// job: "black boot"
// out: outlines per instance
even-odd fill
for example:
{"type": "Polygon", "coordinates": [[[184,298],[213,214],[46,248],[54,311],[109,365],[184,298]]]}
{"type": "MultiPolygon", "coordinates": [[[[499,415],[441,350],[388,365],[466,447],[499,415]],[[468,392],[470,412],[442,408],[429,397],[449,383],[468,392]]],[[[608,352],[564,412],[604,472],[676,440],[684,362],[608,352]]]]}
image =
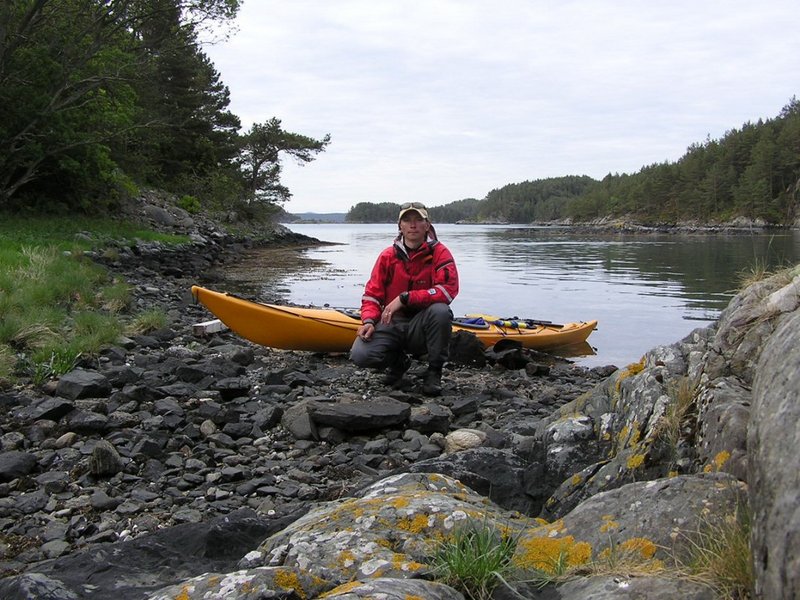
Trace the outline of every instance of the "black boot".
{"type": "Polygon", "coordinates": [[[401,353],[393,364],[389,368],[382,381],[385,385],[394,386],[398,385],[402,380],[403,376],[410,366],[411,362],[410,358],[405,354],[401,353]]]}
{"type": "Polygon", "coordinates": [[[429,367],[425,374],[423,384],[423,393],[427,396],[440,396],[442,392],[441,381],[442,371],[440,369],[429,367]]]}

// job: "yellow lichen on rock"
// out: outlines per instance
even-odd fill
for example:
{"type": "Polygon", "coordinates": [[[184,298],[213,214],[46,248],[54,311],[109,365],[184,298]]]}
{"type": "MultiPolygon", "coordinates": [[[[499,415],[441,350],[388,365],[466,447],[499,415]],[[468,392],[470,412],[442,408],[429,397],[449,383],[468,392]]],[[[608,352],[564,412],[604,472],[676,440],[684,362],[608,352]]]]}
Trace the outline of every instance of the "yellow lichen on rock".
{"type": "Polygon", "coordinates": [[[703,471],[705,473],[717,472],[720,471],[730,458],[731,454],[728,450],[724,450],[717,453],[712,460],[712,461],[704,466],[703,471]]]}
{"type": "Polygon", "coordinates": [[[591,546],[585,542],[576,542],[573,536],[555,537],[537,537],[521,540],[518,544],[513,563],[521,569],[534,569],[555,575],[559,565],[564,563],[571,567],[587,563],[591,559],[592,551],[591,546]]]}
{"type": "Polygon", "coordinates": [[[651,559],[655,554],[657,547],[655,543],[647,538],[639,537],[634,537],[626,540],[619,545],[621,549],[635,553],[646,559],[651,559]]]}
{"type": "Polygon", "coordinates": [[[334,595],[344,594],[354,590],[360,586],[362,582],[356,581],[351,581],[338,586],[331,590],[320,595],[319,598],[323,599],[330,597],[334,595]]]}
{"type": "Polygon", "coordinates": [[[652,540],[641,537],[632,537],[616,545],[612,545],[602,550],[598,556],[598,561],[605,562],[614,569],[618,570],[641,573],[658,573],[665,569],[663,561],[654,558],[658,547],[652,540]]]}
{"type": "Polygon", "coordinates": [[[175,600],[190,600],[190,590],[189,586],[185,585],[183,585],[179,593],[175,598],[175,600]]]}
{"type": "Polygon", "coordinates": [[[601,518],[603,518],[603,523],[600,528],[600,533],[607,533],[618,528],[619,527],[619,523],[613,519],[612,515],[605,515],[601,518]]]}
{"type": "Polygon", "coordinates": [[[396,571],[409,572],[415,572],[425,568],[425,565],[412,560],[409,560],[407,555],[398,553],[395,553],[392,560],[392,566],[396,571]]]}
{"type": "Polygon", "coordinates": [[[337,557],[337,563],[340,567],[344,568],[348,568],[354,565],[356,558],[355,554],[351,550],[347,549],[340,552],[337,557]]]}
{"type": "Polygon", "coordinates": [[[292,589],[301,599],[305,600],[307,596],[297,574],[291,571],[285,570],[278,570],[274,576],[274,583],[284,589],[292,589]]]}
{"type": "Polygon", "coordinates": [[[626,465],[629,470],[634,470],[640,467],[644,464],[645,458],[645,454],[632,454],[627,460],[626,465]]]}
{"type": "Polygon", "coordinates": [[[617,378],[615,387],[618,395],[621,391],[621,386],[623,381],[641,372],[645,369],[645,363],[646,359],[643,355],[639,362],[630,364],[626,368],[622,370],[617,378]]]}
{"type": "Polygon", "coordinates": [[[412,517],[400,519],[397,523],[398,528],[405,531],[416,534],[420,533],[431,526],[431,519],[435,519],[435,517],[422,514],[418,514],[412,517]]]}

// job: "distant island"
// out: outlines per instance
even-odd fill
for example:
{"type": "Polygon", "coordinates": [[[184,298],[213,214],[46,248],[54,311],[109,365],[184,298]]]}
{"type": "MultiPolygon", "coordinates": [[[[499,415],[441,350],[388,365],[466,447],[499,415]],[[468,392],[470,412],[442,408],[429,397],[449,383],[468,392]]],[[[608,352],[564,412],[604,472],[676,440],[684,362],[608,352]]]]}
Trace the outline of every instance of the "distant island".
{"type": "Polygon", "coordinates": [[[347,213],[327,213],[305,212],[303,213],[285,213],[279,218],[279,222],[284,223],[302,224],[305,223],[311,224],[334,223],[342,223],[346,222],[347,213]]]}

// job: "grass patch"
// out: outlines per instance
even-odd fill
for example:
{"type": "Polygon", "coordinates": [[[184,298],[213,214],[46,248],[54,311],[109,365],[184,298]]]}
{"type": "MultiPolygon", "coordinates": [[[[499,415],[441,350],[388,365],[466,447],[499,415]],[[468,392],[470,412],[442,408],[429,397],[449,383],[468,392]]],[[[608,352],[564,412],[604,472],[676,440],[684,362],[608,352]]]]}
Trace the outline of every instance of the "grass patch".
{"type": "MultiPolygon", "coordinates": [[[[3,215],[0,219],[0,382],[14,381],[15,375],[29,376],[35,384],[72,370],[81,356],[94,354],[118,338],[131,318],[126,312],[131,303],[131,287],[124,282],[111,277],[107,270],[87,258],[84,251],[93,250],[104,253],[124,245],[134,245],[137,240],[156,241],[171,244],[187,242],[189,238],[148,231],[133,225],[110,220],[67,217],[25,218],[3,215]]],[[[150,330],[165,326],[167,317],[144,314],[131,325],[139,329],[150,330]]]]}
{"type": "Polygon", "coordinates": [[[133,335],[142,335],[166,327],[170,321],[167,316],[161,309],[151,309],[141,313],[134,318],[126,328],[126,333],[133,335]]]}
{"type": "Polygon", "coordinates": [[[470,600],[485,600],[491,597],[492,590],[502,581],[508,578],[515,569],[512,560],[517,544],[516,540],[486,522],[470,521],[439,545],[432,562],[433,571],[437,579],[460,591],[470,600]]]}
{"type": "Polygon", "coordinates": [[[671,461],[675,460],[678,454],[678,448],[690,418],[695,405],[696,386],[692,383],[688,377],[682,377],[669,387],[668,391],[671,401],[659,421],[654,432],[654,437],[664,442],[667,450],[671,456],[671,461]]]}
{"type": "Polygon", "coordinates": [[[0,389],[2,389],[9,385],[16,365],[16,358],[10,348],[10,347],[0,344],[0,389]]]}
{"type": "Polygon", "coordinates": [[[710,586],[721,598],[751,599],[754,585],[754,570],[750,543],[751,519],[749,511],[745,508],[740,508],[735,513],[728,515],[720,522],[713,524],[708,523],[692,536],[684,536],[688,544],[688,556],[678,562],[679,571],[688,578],[710,586]]]}
{"type": "Polygon", "coordinates": [[[769,268],[769,262],[763,258],[756,258],[751,265],[741,270],[737,275],[739,291],[743,290],[752,285],[774,276],[779,276],[783,285],[789,284],[797,273],[797,267],[784,265],[774,268],[769,268]]]}
{"type": "Polygon", "coordinates": [[[766,259],[756,258],[753,263],[740,271],[737,275],[739,289],[742,290],[754,284],[764,280],[772,274],[769,268],[768,262],[766,259]]]}
{"type": "Polygon", "coordinates": [[[3,215],[0,224],[0,261],[2,261],[3,249],[8,247],[17,252],[24,246],[51,246],[61,251],[74,252],[95,249],[114,244],[133,245],[137,240],[148,241],[158,241],[168,244],[177,244],[189,242],[189,237],[162,233],[144,229],[134,224],[107,219],[97,219],[77,217],[45,217],[27,218],[3,215]]]}

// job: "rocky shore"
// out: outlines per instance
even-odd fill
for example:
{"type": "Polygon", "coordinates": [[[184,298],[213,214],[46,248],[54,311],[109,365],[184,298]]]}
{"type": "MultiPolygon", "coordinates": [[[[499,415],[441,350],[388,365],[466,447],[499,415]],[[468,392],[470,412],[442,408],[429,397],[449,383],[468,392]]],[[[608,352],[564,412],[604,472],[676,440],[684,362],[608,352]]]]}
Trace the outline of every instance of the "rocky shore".
{"type": "Polygon", "coordinates": [[[796,597],[799,592],[797,518],[800,460],[780,450],[798,443],[800,280],[797,270],[762,282],[738,294],[715,327],[699,330],[674,345],[653,349],[637,364],[587,369],[548,356],[515,349],[483,353],[461,338],[444,377],[444,395],[432,400],[418,393],[416,364],[402,390],[382,386],[379,374],[355,368],[344,355],[284,352],[255,346],[227,332],[198,336],[193,325],[211,316],[191,299],[189,286],[220,284],[225,263],[247,244],[181,214],[148,209],[164,228],[194,226],[191,245],[176,249],[144,244],[99,259],[134,285],[138,308],[160,307],[171,317],[168,329],[126,338],[43,389],[19,388],[0,393],[0,598],[214,598],[457,599],[465,597],[451,587],[432,581],[430,560],[437,542],[473,519],[515,532],[515,564],[542,569],[555,557],[588,567],[583,575],[543,587],[515,581],[496,589],[493,598],[714,598],[711,586],[664,571],[704,527],[726,522],[738,509],[752,513],[757,598],[796,597]],[[591,573],[591,560],[622,550],[638,556],[636,572],[591,573]]]}

